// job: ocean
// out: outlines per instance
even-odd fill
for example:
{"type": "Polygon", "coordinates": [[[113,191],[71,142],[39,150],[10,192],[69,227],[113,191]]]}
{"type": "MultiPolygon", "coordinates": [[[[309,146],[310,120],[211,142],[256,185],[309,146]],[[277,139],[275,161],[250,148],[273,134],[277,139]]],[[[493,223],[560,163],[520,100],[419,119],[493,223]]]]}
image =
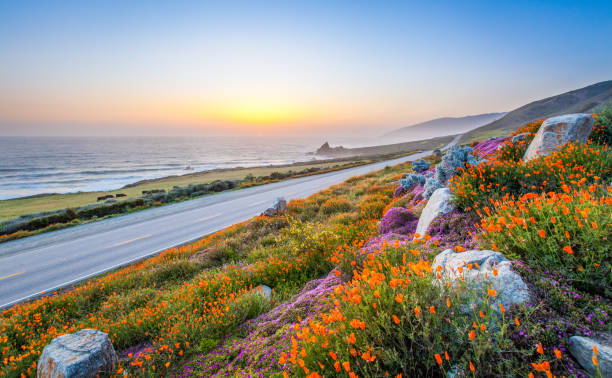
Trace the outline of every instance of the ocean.
{"type": "Polygon", "coordinates": [[[319,138],[307,138],[221,137],[78,137],[71,138],[39,137],[0,137],[0,200],[46,193],[65,193],[83,191],[102,191],[118,189],[128,184],[142,180],[209,170],[217,168],[247,167],[283,164],[312,160],[315,156],[307,154],[314,151],[324,142],[319,138]]]}

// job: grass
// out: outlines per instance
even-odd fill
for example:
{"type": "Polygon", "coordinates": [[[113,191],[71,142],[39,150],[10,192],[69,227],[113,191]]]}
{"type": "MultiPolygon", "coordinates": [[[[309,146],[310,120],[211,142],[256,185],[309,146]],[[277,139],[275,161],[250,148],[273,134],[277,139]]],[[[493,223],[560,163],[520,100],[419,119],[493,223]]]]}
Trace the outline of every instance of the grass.
{"type": "Polygon", "coordinates": [[[267,176],[274,172],[285,172],[313,168],[331,168],[338,164],[344,164],[367,163],[369,159],[352,159],[343,161],[336,160],[271,167],[259,167],[221,170],[187,174],[179,176],[172,176],[151,180],[132,186],[121,189],[105,192],[86,192],[44,195],[5,200],[0,200],[0,222],[26,214],[55,210],[71,207],[78,207],[96,202],[97,197],[108,194],[124,193],[129,197],[139,197],[143,190],[162,189],[168,190],[175,186],[182,186],[192,184],[207,183],[217,180],[226,180],[243,179],[250,174],[254,176],[267,176]]]}

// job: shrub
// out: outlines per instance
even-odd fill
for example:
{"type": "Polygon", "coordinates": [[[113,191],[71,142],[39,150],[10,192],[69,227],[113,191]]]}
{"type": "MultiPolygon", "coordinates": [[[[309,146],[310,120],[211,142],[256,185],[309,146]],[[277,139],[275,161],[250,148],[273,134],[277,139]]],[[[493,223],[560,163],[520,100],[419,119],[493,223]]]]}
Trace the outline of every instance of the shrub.
{"type": "Polygon", "coordinates": [[[612,256],[609,249],[612,230],[610,219],[612,212],[612,198],[605,196],[598,198],[593,194],[602,189],[592,184],[588,189],[573,190],[566,186],[566,192],[541,194],[525,194],[516,201],[496,202],[494,206],[496,211],[482,220],[483,238],[481,242],[483,247],[492,247],[512,257],[519,257],[533,266],[559,271],[581,288],[593,292],[600,292],[612,298],[612,256]]]}
{"type": "Polygon", "coordinates": [[[408,190],[415,185],[424,185],[426,180],[426,177],[422,175],[418,174],[410,173],[412,174],[408,174],[405,178],[400,179],[400,184],[403,189],[407,191],[408,190]]]}
{"type": "Polygon", "coordinates": [[[356,272],[353,280],[334,289],[334,293],[330,299],[331,309],[308,321],[306,325],[294,324],[291,351],[282,354],[279,363],[290,363],[293,367],[292,376],[347,376],[380,377],[401,375],[406,377],[429,376],[444,376],[452,370],[462,370],[478,376],[499,376],[526,375],[525,367],[514,356],[518,355],[507,338],[509,324],[504,315],[497,317],[489,305],[489,296],[478,291],[473,292],[484,299],[465,314],[468,299],[464,290],[453,289],[434,281],[430,264],[403,249],[392,248],[370,258],[365,266],[356,272]]]}
{"type": "Polygon", "coordinates": [[[381,220],[378,229],[380,234],[396,233],[405,235],[412,234],[416,228],[418,221],[417,217],[407,209],[399,207],[391,207],[385,214],[381,220]]]}
{"type": "Polygon", "coordinates": [[[339,197],[340,198],[333,198],[329,199],[322,204],[320,210],[323,214],[329,215],[337,213],[348,212],[352,210],[353,208],[352,204],[347,200],[343,198],[339,197]]]}
{"type": "Polygon", "coordinates": [[[425,186],[425,190],[422,195],[425,199],[429,198],[434,191],[442,187],[444,187],[455,174],[459,168],[463,168],[470,165],[474,165],[478,163],[477,159],[473,154],[473,149],[470,147],[457,147],[455,146],[450,149],[442,158],[441,162],[436,165],[434,176],[427,179],[425,186]]]}
{"type": "Polygon", "coordinates": [[[587,185],[599,179],[603,181],[609,181],[612,176],[612,157],[607,146],[600,146],[568,143],[555,153],[525,163],[510,161],[502,161],[495,159],[463,170],[450,181],[450,187],[454,195],[454,200],[460,209],[469,211],[474,209],[480,211],[485,207],[502,198],[516,198],[527,193],[536,193],[560,190],[563,184],[574,188],[579,183],[587,185]]]}
{"type": "Polygon", "coordinates": [[[412,168],[415,172],[420,173],[421,173],[426,170],[429,169],[430,165],[425,160],[421,159],[421,160],[413,162],[412,164],[412,168]]]}
{"type": "Polygon", "coordinates": [[[596,122],[595,126],[590,138],[593,142],[600,144],[605,144],[612,147],[612,101],[604,105],[594,117],[596,122]]]}

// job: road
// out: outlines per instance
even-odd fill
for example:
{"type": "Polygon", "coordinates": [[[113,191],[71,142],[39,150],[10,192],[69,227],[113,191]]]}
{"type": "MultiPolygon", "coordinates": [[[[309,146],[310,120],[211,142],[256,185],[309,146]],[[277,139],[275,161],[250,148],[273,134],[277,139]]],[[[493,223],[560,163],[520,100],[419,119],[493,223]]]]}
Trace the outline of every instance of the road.
{"type": "MultiPolygon", "coordinates": [[[[277,196],[287,199],[303,198],[351,177],[382,169],[386,166],[419,159],[432,153],[427,151],[400,158],[328,173],[299,178],[233,191],[224,192],[179,203],[141,211],[134,213],[0,244],[0,308],[5,308],[48,292],[70,286],[80,281],[158,253],[168,248],[183,244],[250,218],[263,212],[277,196]]],[[[445,149],[456,143],[460,137],[456,137],[445,149]]]]}

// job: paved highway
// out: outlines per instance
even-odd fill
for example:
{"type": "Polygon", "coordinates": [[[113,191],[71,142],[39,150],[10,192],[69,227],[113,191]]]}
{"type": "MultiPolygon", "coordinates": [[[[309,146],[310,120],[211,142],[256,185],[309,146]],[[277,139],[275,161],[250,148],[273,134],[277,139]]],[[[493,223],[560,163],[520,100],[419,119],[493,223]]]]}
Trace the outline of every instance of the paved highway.
{"type": "MultiPolygon", "coordinates": [[[[179,203],[146,210],[109,219],[0,244],[0,308],[6,308],[23,301],[57,289],[70,286],[78,282],[160,252],[171,247],[180,245],[217,231],[261,213],[270,206],[276,196],[288,199],[302,198],[352,177],[381,169],[386,166],[419,159],[432,153],[427,151],[400,158],[323,174],[293,179],[255,187],[225,192],[179,203]]],[[[457,136],[445,149],[459,141],[457,136]]]]}

